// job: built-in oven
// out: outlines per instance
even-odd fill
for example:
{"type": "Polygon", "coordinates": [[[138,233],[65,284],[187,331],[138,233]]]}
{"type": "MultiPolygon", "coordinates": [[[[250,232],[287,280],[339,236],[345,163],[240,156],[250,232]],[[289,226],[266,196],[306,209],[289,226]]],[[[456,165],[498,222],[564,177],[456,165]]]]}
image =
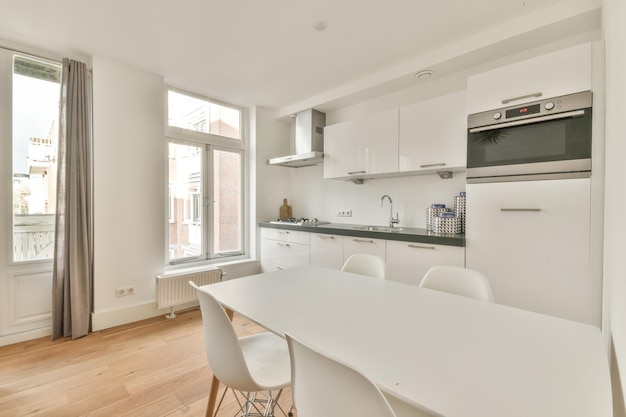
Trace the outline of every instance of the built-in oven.
{"type": "Polygon", "coordinates": [[[586,91],[568,95],[541,100],[522,105],[505,107],[468,116],[467,155],[467,183],[589,177],[591,175],[592,125],[592,92],[586,91]]]}

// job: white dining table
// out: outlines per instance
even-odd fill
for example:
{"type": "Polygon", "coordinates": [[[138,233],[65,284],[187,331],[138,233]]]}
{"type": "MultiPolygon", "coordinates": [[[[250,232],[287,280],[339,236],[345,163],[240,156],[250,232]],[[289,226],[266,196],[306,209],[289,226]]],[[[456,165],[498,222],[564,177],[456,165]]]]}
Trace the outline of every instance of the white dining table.
{"type": "Polygon", "coordinates": [[[223,305],[281,336],[287,332],[361,371],[377,384],[400,415],[462,417],[612,417],[612,406],[608,359],[599,329],[589,325],[397,282],[363,276],[315,266],[305,266],[229,280],[204,287],[223,305]]]}

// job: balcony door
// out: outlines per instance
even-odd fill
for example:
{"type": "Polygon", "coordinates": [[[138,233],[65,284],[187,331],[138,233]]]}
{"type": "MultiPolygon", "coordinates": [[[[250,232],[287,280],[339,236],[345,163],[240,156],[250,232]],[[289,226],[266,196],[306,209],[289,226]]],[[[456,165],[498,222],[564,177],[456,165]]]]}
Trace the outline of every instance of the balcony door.
{"type": "Polygon", "coordinates": [[[50,323],[51,303],[52,267],[54,249],[54,233],[56,198],[58,123],[61,67],[58,63],[0,48],[0,151],[2,179],[0,187],[1,200],[9,204],[0,204],[0,342],[2,346],[4,340],[11,342],[11,335],[48,327],[50,323]]]}

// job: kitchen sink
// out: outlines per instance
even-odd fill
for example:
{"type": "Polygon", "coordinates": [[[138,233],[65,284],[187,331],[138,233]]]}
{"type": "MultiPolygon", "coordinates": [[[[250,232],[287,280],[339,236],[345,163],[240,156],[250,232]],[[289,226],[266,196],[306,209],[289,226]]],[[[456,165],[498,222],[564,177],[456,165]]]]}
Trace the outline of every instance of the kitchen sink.
{"type": "Polygon", "coordinates": [[[365,226],[363,227],[358,227],[357,229],[370,231],[385,232],[399,232],[403,230],[404,229],[400,227],[396,227],[378,226],[365,226]]]}

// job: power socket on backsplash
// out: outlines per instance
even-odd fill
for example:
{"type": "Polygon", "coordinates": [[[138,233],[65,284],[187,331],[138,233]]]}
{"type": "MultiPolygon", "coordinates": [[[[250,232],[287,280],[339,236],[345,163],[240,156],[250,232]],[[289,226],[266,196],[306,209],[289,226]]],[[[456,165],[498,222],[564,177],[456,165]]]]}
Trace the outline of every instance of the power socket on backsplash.
{"type": "Polygon", "coordinates": [[[352,210],[339,210],[337,213],[337,217],[352,217],[352,210]]]}

